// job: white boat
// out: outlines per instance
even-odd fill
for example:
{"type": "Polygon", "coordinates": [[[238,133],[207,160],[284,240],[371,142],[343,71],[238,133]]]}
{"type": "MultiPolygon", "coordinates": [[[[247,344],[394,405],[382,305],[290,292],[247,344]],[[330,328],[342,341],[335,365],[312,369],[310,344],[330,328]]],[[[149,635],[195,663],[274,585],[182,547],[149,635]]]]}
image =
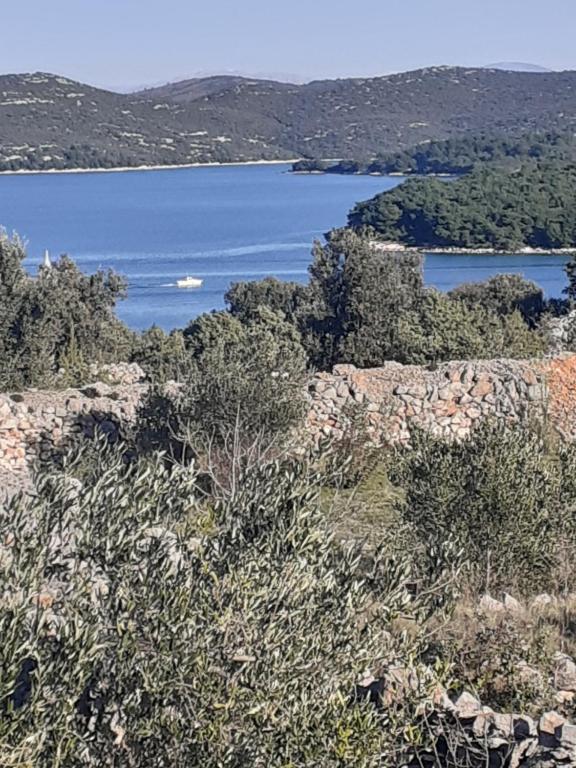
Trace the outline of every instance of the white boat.
{"type": "Polygon", "coordinates": [[[204,280],[190,276],[186,276],[186,277],[177,281],[177,287],[182,288],[198,288],[202,286],[204,280]]]}

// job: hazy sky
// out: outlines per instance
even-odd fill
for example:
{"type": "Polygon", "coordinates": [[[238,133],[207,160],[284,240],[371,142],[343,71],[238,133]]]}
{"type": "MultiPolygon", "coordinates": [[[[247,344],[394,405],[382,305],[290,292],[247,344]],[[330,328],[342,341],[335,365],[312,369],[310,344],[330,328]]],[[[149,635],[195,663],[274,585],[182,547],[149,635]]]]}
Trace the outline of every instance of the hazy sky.
{"type": "Polygon", "coordinates": [[[375,75],[436,64],[476,65],[506,61],[531,62],[558,69],[576,68],[576,0],[352,0],[1,0],[2,43],[0,51],[0,72],[50,71],[102,86],[125,88],[164,82],[198,74],[229,72],[307,79],[326,77],[375,75]]]}

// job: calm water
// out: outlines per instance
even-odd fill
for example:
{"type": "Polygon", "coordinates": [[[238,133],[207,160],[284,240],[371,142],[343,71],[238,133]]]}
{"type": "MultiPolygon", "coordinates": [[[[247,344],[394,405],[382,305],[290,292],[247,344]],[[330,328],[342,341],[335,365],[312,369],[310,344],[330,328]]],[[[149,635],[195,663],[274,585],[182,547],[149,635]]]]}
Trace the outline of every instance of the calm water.
{"type": "MultiPolygon", "coordinates": [[[[0,223],[9,231],[16,231],[28,241],[29,269],[35,269],[46,247],[55,255],[68,252],[85,272],[111,267],[127,276],[129,283],[129,298],[119,306],[119,315],[134,328],[145,328],[155,323],[167,329],[182,326],[199,313],[223,306],[223,294],[231,282],[273,275],[281,279],[306,281],[312,241],[331,228],[344,224],[351,205],[399,183],[398,178],[358,177],[330,175],[297,176],[287,173],[288,167],[275,165],[166,170],[149,172],[0,176],[0,223]],[[205,279],[202,289],[177,289],[174,281],[188,274],[205,279]]],[[[499,271],[518,272],[539,283],[550,296],[560,295],[564,282],[564,256],[516,256],[428,255],[425,268],[427,281],[445,290],[463,281],[480,280],[499,271]]]]}

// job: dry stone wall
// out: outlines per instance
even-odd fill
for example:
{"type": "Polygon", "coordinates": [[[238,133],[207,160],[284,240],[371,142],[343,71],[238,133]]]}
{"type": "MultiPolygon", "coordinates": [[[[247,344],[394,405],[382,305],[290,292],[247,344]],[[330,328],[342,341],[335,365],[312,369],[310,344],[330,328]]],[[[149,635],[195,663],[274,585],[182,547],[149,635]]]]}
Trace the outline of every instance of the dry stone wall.
{"type": "MultiPolygon", "coordinates": [[[[422,428],[442,437],[462,439],[483,419],[494,418],[510,421],[528,417],[547,419],[566,440],[576,439],[576,355],[568,354],[541,360],[501,360],[445,363],[434,369],[390,363],[380,368],[360,370],[350,365],[336,366],[333,372],[316,374],[310,381],[308,389],[309,407],[306,429],[312,439],[342,436],[353,412],[357,411],[366,419],[368,432],[374,441],[408,442],[413,428],[422,428]]],[[[95,377],[105,380],[86,387],[48,392],[31,390],[21,393],[0,395],[0,492],[24,486],[36,461],[48,461],[76,435],[92,435],[97,428],[108,434],[115,434],[120,426],[132,423],[148,386],[141,368],[133,365],[118,365],[94,371],[95,377]]]]}
{"type": "Polygon", "coordinates": [[[406,366],[392,362],[380,368],[360,370],[351,365],[337,365],[331,374],[319,373],[309,383],[308,429],[314,437],[341,437],[355,412],[364,415],[368,434],[376,442],[408,442],[414,428],[424,429],[439,437],[462,439],[482,420],[495,419],[511,422],[526,418],[546,419],[564,438],[570,440],[576,438],[576,355],[564,355],[540,360],[500,360],[445,363],[433,369],[417,366],[406,366]]]}
{"type": "Polygon", "coordinates": [[[33,466],[39,461],[49,461],[72,439],[79,435],[92,436],[97,429],[111,436],[117,434],[121,426],[131,423],[135,418],[138,406],[148,387],[142,371],[138,366],[125,364],[98,369],[96,376],[107,379],[79,389],[68,389],[56,391],[29,390],[22,393],[0,395],[0,498],[27,485],[33,466]]]}

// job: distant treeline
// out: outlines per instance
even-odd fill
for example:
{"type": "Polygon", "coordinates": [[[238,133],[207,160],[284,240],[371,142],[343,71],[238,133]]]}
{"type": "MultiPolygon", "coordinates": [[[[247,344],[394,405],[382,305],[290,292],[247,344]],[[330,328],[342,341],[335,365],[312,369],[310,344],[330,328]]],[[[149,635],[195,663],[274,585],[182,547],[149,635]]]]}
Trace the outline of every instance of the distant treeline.
{"type": "Polygon", "coordinates": [[[491,164],[499,167],[510,168],[526,160],[576,161],[576,139],[574,133],[561,133],[544,132],[522,135],[515,137],[488,134],[458,137],[440,141],[431,141],[408,150],[387,154],[368,160],[359,159],[334,161],[314,160],[304,160],[294,163],[292,168],[293,172],[317,172],[341,174],[373,174],[458,175],[468,173],[480,164],[491,164]]]}
{"type": "Polygon", "coordinates": [[[510,250],[525,247],[552,249],[576,246],[576,163],[527,163],[513,171],[489,167],[478,168],[465,177],[449,183],[433,178],[412,178],[396,188],[356,205],[349,215],[349,225],[357,230],[370,230],[384,240],[398,242],[408,246],[478,248],[489,247],[500,250],[510,250]]]}

